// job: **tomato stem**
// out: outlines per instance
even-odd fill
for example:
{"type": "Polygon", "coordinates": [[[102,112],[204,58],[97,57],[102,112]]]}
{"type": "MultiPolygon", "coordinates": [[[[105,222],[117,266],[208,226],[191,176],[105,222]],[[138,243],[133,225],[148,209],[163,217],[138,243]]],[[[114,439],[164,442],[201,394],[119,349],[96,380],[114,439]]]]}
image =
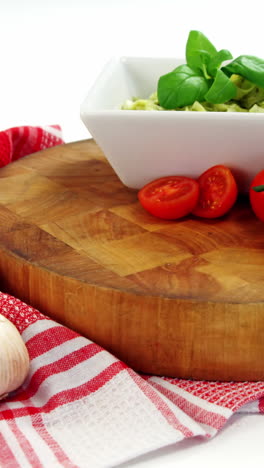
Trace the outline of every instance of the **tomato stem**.
{"type": "Polygon", "coordinates": [[[261,192],[264,191],[264,185],[259,185],[251,188],[253,189],[253,190],[257,192],[261,192]]]}

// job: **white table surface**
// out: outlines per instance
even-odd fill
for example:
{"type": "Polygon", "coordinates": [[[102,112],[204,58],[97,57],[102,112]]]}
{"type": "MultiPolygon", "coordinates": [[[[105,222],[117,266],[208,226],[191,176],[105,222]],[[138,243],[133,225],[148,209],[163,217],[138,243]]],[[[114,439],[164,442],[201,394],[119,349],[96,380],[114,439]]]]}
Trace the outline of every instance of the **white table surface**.
{"type": "MultiPolygon", "coordinates": [[[[0,0],[0,42],[1,46],[0,101],[0,129],[21,125],[43,125],[57,123],[61,125],[65,142],[69,142],[84,139],[90,136],[79,118],[79,106],[104,64],[113,56],[125,55],[138,56],[184,56],[185,43],[190,29],[197,29],[205,33],[218,49],[228,48],[235,57],[241,54],[264,56],[262,2],[255,0],[248,2],[224,0],[217,2],[201,0],[186,0],[182,2],[173,0],[0,0]]],[[[121,466],[150,467],[216,467],[226,465],[240,468],[263,465],[264,415],[235,415],[215,438],[208,442],[192,440],[162,449],[137,459],[121,466]]]]}

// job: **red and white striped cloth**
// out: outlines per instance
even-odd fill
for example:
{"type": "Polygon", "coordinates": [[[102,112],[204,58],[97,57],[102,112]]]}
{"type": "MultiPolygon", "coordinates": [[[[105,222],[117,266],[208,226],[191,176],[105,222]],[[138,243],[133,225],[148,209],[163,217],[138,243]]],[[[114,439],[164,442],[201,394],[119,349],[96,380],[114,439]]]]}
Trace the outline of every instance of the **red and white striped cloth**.
{"type": "Polygon", "coordinates": [[[82,468],[111,467],[145,453],[191,437],[200,436],[207,439],[215,435],[235,411],[264,412],[264,382],[223,383],[172,379],[138,374],[122,362],[96,344],[40,314],[37,310],[6,294],[0,292],[0,312],[13,322],[21,333],[28,349],[31,361],[30,372],[23,386],[0,403],[0,467],[77,467],[82,468]]]}
{"type": "MultiPolygon", "coordinates": [[[[0,402],[0,466],[4,468],[51,467],[84,468],[111,467],[146,453],[188,438],[200,436],[206,440],[216,434],[235,411],[264,413],[264,382],[225,383],[172,379],[138,374],[99,346],[65,327],[61,326],[15,298],[0,292],[0,312],[13,322],[21,333],[30,354],[30,372],[23,386],[0,402]]],[[[44,127],[18,127],[0,133],[0,167],[27,154],[58,144],[63,143],[59,126],[44,127]]]]}
{"type": "Polygon", "coordinates": [[[51,125],[42,127],[30,126],[24,126],[14,127],[0,132],[0,167],[2,167],[13,161],[32,153],[63,143],[60,125],[51,125]]]}

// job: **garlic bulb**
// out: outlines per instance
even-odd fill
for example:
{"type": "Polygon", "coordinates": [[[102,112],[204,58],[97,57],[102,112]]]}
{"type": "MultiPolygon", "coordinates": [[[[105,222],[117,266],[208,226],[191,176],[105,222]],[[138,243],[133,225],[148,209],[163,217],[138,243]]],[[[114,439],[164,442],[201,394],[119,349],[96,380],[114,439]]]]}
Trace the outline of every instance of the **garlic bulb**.
{"type": "Polygon", "coordinates": [[[17,329],[10,321],[0,314],[0,399],[4,398],[8,393],[18,388],[24,382],[29,370],[29,357],[27,349],[17,329]]]}

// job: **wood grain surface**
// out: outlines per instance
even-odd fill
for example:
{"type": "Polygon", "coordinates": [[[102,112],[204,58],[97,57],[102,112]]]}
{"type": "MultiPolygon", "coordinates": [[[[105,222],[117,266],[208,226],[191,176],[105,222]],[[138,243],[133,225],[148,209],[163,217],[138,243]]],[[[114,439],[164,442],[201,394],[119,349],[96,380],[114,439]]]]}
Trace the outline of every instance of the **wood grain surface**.
{"type": "Polygon", "coordinates": [[[2,290],[15,295],[54,319],[68,326],[101,345],[138,371],[183,378],[218,380],[264,380],[264,225],[255,218],[246,199],[241,199],[226,217],[215,220],[204,220],[189,216],[179,221],[162,221],[146,213],[137,201],[137,192],[124,186],[119,180],[93,139],[60,146],[26,157],[0,169],[0,269],[2,290]]]}

